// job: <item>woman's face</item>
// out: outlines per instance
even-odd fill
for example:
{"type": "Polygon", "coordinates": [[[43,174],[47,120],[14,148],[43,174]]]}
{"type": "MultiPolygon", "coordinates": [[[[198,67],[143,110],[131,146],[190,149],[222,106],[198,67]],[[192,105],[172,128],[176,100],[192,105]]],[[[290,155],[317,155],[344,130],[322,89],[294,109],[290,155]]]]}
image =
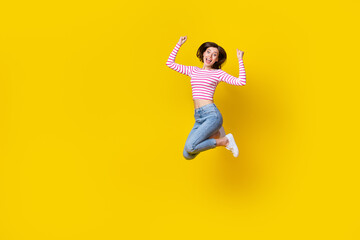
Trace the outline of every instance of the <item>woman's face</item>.
{"type": "Polygon", "coordinates": [[[218,57],[219,53],[218,49],[214,47],[208,47],[203,54],[203,58],[204,64],[205,66],[210,67],[216,62],[218,61],[218,57]]]}

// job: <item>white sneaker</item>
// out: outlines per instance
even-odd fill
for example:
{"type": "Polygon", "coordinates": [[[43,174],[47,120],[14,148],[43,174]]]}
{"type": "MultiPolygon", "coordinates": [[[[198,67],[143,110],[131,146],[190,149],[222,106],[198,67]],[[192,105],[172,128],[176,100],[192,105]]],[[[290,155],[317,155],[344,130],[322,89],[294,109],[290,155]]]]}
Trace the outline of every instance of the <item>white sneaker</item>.
{"type": "Polygon", "coordinates": [[[226,145],[226,149],[230,150],[231,151],[232,151],[234,157],[238,157],[239,152],[233,136],[231,133],[227,134],[226,136],[229,140],[229,142],[227,146],[226,145]]]}

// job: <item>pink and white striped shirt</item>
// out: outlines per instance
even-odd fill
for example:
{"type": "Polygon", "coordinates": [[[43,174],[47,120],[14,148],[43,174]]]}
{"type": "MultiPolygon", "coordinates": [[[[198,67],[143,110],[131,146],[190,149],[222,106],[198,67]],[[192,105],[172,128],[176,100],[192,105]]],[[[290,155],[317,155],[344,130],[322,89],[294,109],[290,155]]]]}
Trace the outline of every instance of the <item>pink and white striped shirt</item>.
{"type": "Polygon", "coordinates": [[[191,82],[193,99],[202,99],[213,100],[213,96],[216,88],[218,84],[222,81],[228,83],[232,85],[238,85],[242,86],[246,84],[246,77],[244,65],[242,59],[239,59],[239,79],[227,73],[221,69],[212,70],[202,69],[198,67],[194,66],[188,66],[182,65],[175,63],[175,59],[178,51],[181,45],[178,42],[175,47],[171,53],[166,63],[167,66],[176,71],[183,74],[191,77],[191,82]]]}

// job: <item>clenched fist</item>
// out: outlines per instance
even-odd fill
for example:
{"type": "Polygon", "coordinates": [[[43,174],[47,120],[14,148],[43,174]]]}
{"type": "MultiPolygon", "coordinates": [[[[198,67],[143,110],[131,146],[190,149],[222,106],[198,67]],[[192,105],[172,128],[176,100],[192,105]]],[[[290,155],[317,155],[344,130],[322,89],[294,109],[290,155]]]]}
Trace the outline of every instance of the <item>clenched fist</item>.
{"type": "Polygon", "coordinates": [[[242,59],[244,54],[244,52],[238,49],[237,50],[237,57],[240,59],[242,59]]]}
{"type": "Polygon", "coordinates": [[[180,45],[184,44],[187,39],[187,36],[183,36],[181,37],[180,38],[178,44],[180,45]]]}

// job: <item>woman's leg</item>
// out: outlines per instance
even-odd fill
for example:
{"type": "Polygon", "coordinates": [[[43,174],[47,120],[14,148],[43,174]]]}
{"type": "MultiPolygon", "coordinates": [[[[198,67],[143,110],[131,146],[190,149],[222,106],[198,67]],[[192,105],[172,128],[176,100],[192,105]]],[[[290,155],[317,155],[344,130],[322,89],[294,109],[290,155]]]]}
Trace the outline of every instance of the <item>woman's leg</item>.
{"type": "MultiPolygon", "coordinates": [[[[184,146],[183,155],[186,158],[184,159],[190,160],[194,159],[199,153],[191,153],[187,152],[186,148],[184,146]]],[[[191,139],[193,135],[196,130],[200,125],[198,122],[195,122],[195,123],[187,138],[186,142],[187,142],[191,139]]]]}
{"type": "Polygon", "coordinates": [[[229,141],[225,134],[224,128],[222,126],[223,120],[222,116],[220,112],[215,105],[205,105],[205,107],[195,110],[195,117],[196,121],[194,126],[187,138],[183,152],[184,157],[187,159],[194,159],[200,152],[220,146],[227,146],[229,141]]]}
{"type": "Polygon", "coordinates": [[[223,137],[226,136],[225,130],[224,129],[222,125],[221,127],[216,133],[209,137],[210,138],[218,139],[223,137]]]}
{"type": "Polygon", "coordinates": [[[217,148],[219,146],[227,146],[229,142],[229,139],[226,137],[221,137],[223,138],[215,139],[216,140],[216,144],[217,148]]]}
{"type": "Polygon", "coordinates": [[[210,138],[216,139],[220,138],[220,131],[217,131],[216,133],[209,137],[210,138]]]}
{"type": "Polygon", "coordinates": [[[212,138],[216,140],[216,146],[227,146],[227,145],[229,142],[228,138],[224,136],[226,136],[226,134],[224,130],[223,126],[221,126],[221,128],[213,135],[209,137],[212,138]]]}
{"type": "Polygon", "coordinates": [[[184,147],[183,154],[184,158],[188,160],[191,160],[195,158],[199,153],[192,154],[187,152],[185,148],[184,147]]]}
{"type": "Polygon", "coordinates": [[[193,154],[208,150],[209,149],[215,148],[217,145],[217,140],[210,138],[209,137],[213,135],[221,128],[222,122],[222,117],[216,114],[210,114],[210,115],[203,117],[205,118],[201,121],[201,123],[192,133],[189,137],[185,145],[185,149],[187,153],[193,154]]]}
{"type": "MultiPolygon", "coordinates": [[[[225,137],[220,138],[220,130],[218,131],[209,138],[214,138],[216,141],[216,147],[220,146],[224,146],[224,147],[228,145],[229,140],[225,137]]],[[[183,155],[187,160],[191,160],[195,158],[199,153],[195,153],[193,154],[186,151],[186,148],[184,148],[183,151],[183,155]]],[[[190,137],[190,134],[189,135],[190,137]]]]}

